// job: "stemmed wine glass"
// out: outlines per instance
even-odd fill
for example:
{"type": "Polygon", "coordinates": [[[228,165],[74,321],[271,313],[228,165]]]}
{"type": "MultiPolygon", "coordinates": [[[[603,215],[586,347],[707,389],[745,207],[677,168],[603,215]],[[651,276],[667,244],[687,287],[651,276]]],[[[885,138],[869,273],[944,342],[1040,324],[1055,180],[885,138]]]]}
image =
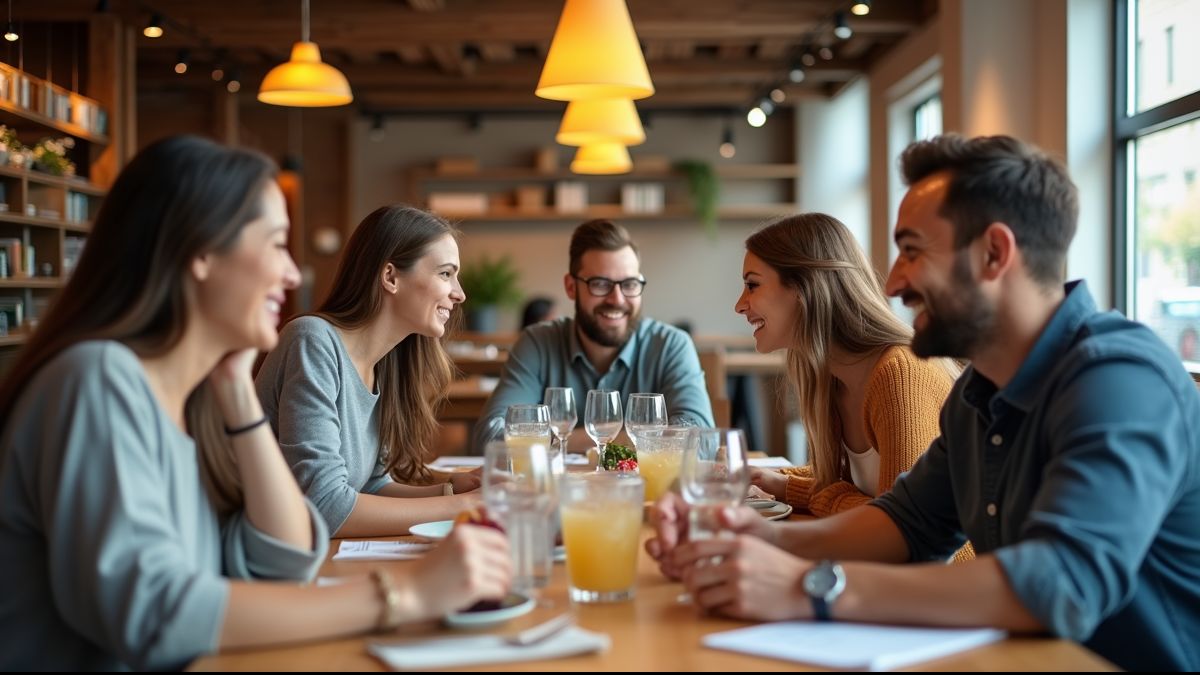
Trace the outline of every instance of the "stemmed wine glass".
{"type": "Polygon", "coordinates": [[[613,390],[590,390],[587,395],[584,421],[586,432],[596,444],[598,455],[597,469],[602,471],[605,447],[618,436],[623,425],[620,392],[613,390]]]}
{"type": "Polygon", "coordinates": [[[573,430],[578,420],[578,413],[573,389],[568,387],[550,387],[545,389],[544,398],[544,404],[549,408],[549,418],[551,431],[559,443],[559,449],[557,453],[552,453],[551,460],[552,471],[556,474],[561,474],[565,472],[565,459],[567,438],[573,430]]]}
{"type": "Polygon", "coordinates": [[[655,429],[664,429],[667,425],[667,414],[665,400],[663,394],[649,393],[634,393],[629,396],[626,414],[625,429],[636,449],[639,442],[639,435],[644,431],[655,429]]]}

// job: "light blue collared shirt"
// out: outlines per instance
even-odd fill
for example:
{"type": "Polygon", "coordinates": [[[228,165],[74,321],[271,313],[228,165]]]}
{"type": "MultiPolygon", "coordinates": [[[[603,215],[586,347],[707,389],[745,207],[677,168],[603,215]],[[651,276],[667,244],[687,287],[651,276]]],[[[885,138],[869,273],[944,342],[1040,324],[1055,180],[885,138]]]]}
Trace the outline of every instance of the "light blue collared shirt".
{"type": "Polygon", "coordinates": [[[592,389],[608,389],[621,391],[622,406],[626,404],[630,393],[663,393],[670,423],[688,422],[705,427],[714,426],[711,405],[695,347],[689,336],[681,330],[649,318],[643,318],[606,373],[598,373],[587,357],[578,339],[574,319],[562,316],[554,320],[533,325],[525,329],[511,351],[500,380],[475,427],[473,447],[480,454],[488,441],[503,434],[503,418],[508,405],[541,403],[546,387],[569,387],[574,389],[580,424],[583,420],[587,392],[592,389]]]}

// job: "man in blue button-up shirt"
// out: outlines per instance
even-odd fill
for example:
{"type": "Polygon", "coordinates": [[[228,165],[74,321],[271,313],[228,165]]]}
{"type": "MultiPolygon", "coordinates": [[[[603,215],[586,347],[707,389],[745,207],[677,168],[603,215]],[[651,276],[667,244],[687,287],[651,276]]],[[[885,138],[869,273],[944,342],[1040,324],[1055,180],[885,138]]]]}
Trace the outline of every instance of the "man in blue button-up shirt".
{"type": "Polygon", "coordinates": [[[694,344],[685,332],[641,315],[642,291],[645,285],[636,248],[626,229],[607,220],[590,220],[577,227],[571,239],[569,269],[563,280],[566,294],[575,303],[575,316],[528,326],[512,349],[499,382],[476,425],[473,445],[480,453],[488,441],[503,434],[503,418],[508,405],[540,403],[546,387],[571,387],[574,391],[580,424],[583,420],[586,392],[592,389],[618,390],[623,406],[632,392],[663,393],[670,422],[713,427],[711,404],[694,344]]]}
{"type": "Polygon", "coordinates": [[[1067,250],[1077,220],[1077,192],[1062,166],[1008,136],[974,139],[946,136],[910,146],[901,159],[909,189],[894,232],[900,251],[886,288],[915,310],[913,352],[970,359],[941,414],[942,434],[910,472],[870,505],[821,521],[771,527],[744,510],[725,514],[730,526],[753,535],[726,542],[698,542],[677,547],[681,507],[673,501],[660,504],[659,538],[647,546],[670,575],[682,571],[700,605],[745,618],[807,617],[825,611],[835,619],[942,625],[987,625],[1018,631],[1043,631],[1079,641],[1125,669],[1200,669],[1200,395],[1176,355],[1147,328],[1114,312],[1099,313],[1083,281],[1062,285],[1067,250]],[[941,565],[969,537],[977,552],[975,561],[941,565]],[[875,561],[813,568],[812,558],[875,561]],[[725,554],[727,565],[692,567],[692,561],[725,554]],[[899,567],[878,562],[939,562],[899,567]]]}

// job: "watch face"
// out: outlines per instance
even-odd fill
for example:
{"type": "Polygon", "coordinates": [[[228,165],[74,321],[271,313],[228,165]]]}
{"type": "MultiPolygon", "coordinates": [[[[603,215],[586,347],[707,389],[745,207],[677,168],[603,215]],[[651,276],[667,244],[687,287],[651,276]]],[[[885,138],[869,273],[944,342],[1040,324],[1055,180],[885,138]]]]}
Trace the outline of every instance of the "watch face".
{"type": "Polygon", "coordinates": [[[803,582],[804,589],[809,596],[824,597],[833,590],[837,582],[837,578],[832,566],[827,563],[821,563],[810,570],[805,576],[803,582]]]}

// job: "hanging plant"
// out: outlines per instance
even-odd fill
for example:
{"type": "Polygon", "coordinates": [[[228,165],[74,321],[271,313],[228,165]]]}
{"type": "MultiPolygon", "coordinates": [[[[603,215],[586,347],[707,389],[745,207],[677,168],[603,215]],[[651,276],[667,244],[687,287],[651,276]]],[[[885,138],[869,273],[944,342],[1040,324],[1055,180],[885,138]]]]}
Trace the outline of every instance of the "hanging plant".
{"type": "Polygon", "coordinates": [[[695,160],[683,160],[675,164],[674,168],[686,177],[694,210],[698,219],[704,227],[710,239],[715,239],[717,224],[717,205],[719,190],[719,185],[713,166],[706,162],[695,160]]]}

